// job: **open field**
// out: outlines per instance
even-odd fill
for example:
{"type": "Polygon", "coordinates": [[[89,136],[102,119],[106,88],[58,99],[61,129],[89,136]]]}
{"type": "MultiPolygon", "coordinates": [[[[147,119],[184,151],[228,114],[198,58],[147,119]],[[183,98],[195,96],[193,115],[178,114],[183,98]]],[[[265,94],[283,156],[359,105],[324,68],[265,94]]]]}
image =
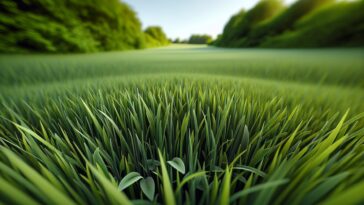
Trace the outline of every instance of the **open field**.
{"type": "Polygon", "coordinates": [[[0,202],[18,204],[127,204],[131,203],[142,204],[241,204],[354,204],[364,203],[364,175],[364,49],[308,49],[300,50],[248,49],[220,49],[202,46],[173,46],[165,48],[136,51],[91,54],[53,55],[0,55],[0,202]]]}

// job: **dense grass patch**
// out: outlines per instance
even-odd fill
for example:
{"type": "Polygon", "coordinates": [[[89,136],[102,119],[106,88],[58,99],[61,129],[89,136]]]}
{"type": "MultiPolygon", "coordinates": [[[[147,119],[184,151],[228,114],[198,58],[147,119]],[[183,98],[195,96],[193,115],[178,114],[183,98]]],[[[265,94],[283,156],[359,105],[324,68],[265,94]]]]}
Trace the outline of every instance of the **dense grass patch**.
{"type": "Polygon", "coordinates": [[[33,62],[33,72],[13,83],[9,80],[1,85],[0,154],[0,201],[6,203],[43,203],[112,204],[147,203],[183,204],[189,202],[193,204],[316,204],[320,202],[328,204],[339,203],[356,204],[364,201],[360,191],[364,188],[363,156],[364,126],[362,83],[348,80],[355,75],[362,75],[360,55],[355,51],[340,50],[310,54],[303,51],[291,51],[292,61],[282,59],[281,64],[274,60],[279,54],[266,50],[247,51],[211,49],[199,47],[188,49],[159,49],[140,52],[102,54],[87,56],[62,56],[63,64],[56,63],[60,56],[41,56],[16,63],[16,55],[4,62],[2,76],[11,76],[12,69],[27,72],[26,63],[33,62]],[[340,64],[335,59],[338,54],[351,57],[351,63],[347,70],[348,75],[330,73],[324,81],[309,80],[327,69],[339,70],[340,64]],[[248,72],[253,60],[258,55],[263,60],[248,72]],[[308,64],[315,68],[304,77],[302,69],[308,64]],[[288,64],[291,68],[291,78],[283,74],[289,70],[288,64]],[[102,63],[106,56],[109,64],[102,63]],[[215,59],[209,65],[207,59],[215,59]],[[65,72],[55,72],[61,68],[65,72]],[[261,73],[264,68],[270,69],[261,73]]]}
{"type": "Polygon", "coordinates": [[[4,86],[23,85],[29,85],[56,81],[61,82],[79,79],[87,79],[111,76],[121,76],[129,74],[186,73],[210,74],[258,78],[265,79],[300,82],[318,84],[326,84],[357,87],[364,87],[363,76],[364,59],[363,49],[299,49],[281,50],[259,49],[219,49],[203,46],[193,46],[178,45],[165,48],[140,51],[117,52],[83,55],[0,55],[0,85],[4,86]]]}
{"type": "Polygon", "coordinates": [[[170,43],[166,35],[160,26],[151,26],[147,28],[146,28],[144,32],[145,36],[146,44],[147,47],[157,47],[164,46],[170,44],[170,43]]]}

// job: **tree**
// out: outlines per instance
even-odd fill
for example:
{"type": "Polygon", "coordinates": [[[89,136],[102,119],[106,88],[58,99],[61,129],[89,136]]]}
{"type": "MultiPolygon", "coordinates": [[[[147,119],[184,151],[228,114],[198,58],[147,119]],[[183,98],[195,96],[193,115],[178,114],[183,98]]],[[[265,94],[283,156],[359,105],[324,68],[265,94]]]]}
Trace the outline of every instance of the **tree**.
{"type": "Polygon", "coordinates": [[[152,47],[159,46],[168,45],[170,42],[161,27],[157,26],[151,26],[147,28],[146,28],[145,32],[144,30],[146,41],[147,47],[152,47]]]}
{"type": "Polygon", "coordinates": [[[360,11],[364,10],[364,0],[340,2],[335,0],[298,0],[289,7],[285,8],[280,0],[261,0],[257,5],[250,10],[246,11],[242,10],[237,14],[233,16],[225,26],[223,34],[217,38],[213,45],[228,47],[309,47],[344,46],[357,46],[364,45],[364,13],[360,11]]]}
{"type": "Polygon", "coordinates": [[[269,21],[263,23],[258,26],[249,34],[247,43],[243,46],[258,46],[262,44],[265,40],[271,37],[279,35],[283,33],[288,30],[292,29],[295,23],[305,16],[310,14],[313,11],[323,6],[336,2],[336,0],[299,0],[292,5],[281,13],[273,18],[269,21]]]}
{"type": "Polygon", "coordinates": [[[224,28],[223,34],[218,42],[223,46],[229,46],[234,47],[238,46],[239,42],[245,39],[253,28],[258,24],[267,20],[273,17],[278,13],[284,9],[284,6],[281,0],[262,0],[254,7],[248,11],[242,10],[231,18],[224,28]]]}
{"type": "Polygon", "coordinates": [[[195,35],[191,35],[191,37],[189,39],[188,43],[191,44],[208,44],[212,42],[212,37],[206,34],[202,35],[194,34],[195,35]]]}
{"type": "Polygon", "coordinates": [[[70,52],[90,52],[116,50],[136,49],[145,47],[145,36],[138,18],[134,11],[126,4],[118,0],[55,0],[0,0],[0,38],[2,39],[0,45],[0,52],[28,52],[32,51],[41,52],[55,52],[59,53],[70,52]]]}

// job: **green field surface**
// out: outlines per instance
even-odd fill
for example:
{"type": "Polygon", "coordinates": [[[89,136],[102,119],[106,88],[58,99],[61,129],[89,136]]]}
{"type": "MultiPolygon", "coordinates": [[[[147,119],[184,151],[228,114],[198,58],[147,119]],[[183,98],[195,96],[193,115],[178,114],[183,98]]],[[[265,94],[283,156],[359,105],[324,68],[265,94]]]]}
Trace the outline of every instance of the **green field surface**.
{"type": "Polygon", "coordinates": [[[168,47],[138,51],[57,55],[34,54],[24,55],[0,55],[0,202],[16,204],[106,204],[304,204],[359,204],[364,202],[364,89],[364,49],[227,49],[202,46],[173,45],[168,47]]]}

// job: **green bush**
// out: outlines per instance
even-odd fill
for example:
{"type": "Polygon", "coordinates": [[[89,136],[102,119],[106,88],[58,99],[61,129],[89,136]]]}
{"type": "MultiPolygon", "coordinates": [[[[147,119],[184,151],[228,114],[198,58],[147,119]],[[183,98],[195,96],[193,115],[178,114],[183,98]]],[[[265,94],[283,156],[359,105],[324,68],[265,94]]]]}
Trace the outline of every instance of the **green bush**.
{"type": "Polygon", "coordinates": [[[258,46],[268,38],[272,36],[276,36],[281,34],[286,31],[292,29],[293,25],[300,19],[316,9],[320,8],[321,6],[329,4],[335,2],[335,0],[299,0],[280,14],[270,20],[259,25],[251,31],[248,36],[248,40],[246,42],[243,46],[258,46]]]}
{"type": "Polygon", "coordinates": [[[225,26],[223,32],[223,34],[219,36],[215,42],[216,45],[221,46],[227,46],[233,42],[235,42],[234,41],[236,37],[235,32],[237,29],[239,22],[241,22],[244,17],[246,13],[246,11],[244,10],[240,10],[237,14],[233,15],[225,26]]]}
{"type": "Polygon", "coordinates": [[[261,45],[265,47],[313,47],[318,46],[322,47],[333,46],[341,46],[364,45],[364,12],[364,1],[348,3],[349,2],[343,2],[325,7],[316,11],[297,22],[292,30],[278,36],[268,39],[261,45]]]}
{"type": "Polygon", "coordinates": [[[4,0],[0,2],[1,11],[0,16],[1,33],[0,36],[3,42],[0,47],[0,52],[25,52],[29,51],[46,52],[87,52],[132,49],[144,47],[144,35],[141,29],[141,25],[135,13],[125,4],[117,0],[60,0],[56,1],[44,0],[4,0]]]}
{"type": "Polygon", "coordinates": [[[223,34],[214,42],[214,45],[225,47],[280,47],[284,48],[289,47],[316,47],[359,46],[364,45],[364,15],[362,11],[364,10],[364,1],[340,2],[333,0],[299,0],[291,6],[285,9],[279,0],[262,0],[252,9],[246,12],[242,11],[232,17],[225,27],[223,34]]]}
{"type": "Polygon", "coordinates": [[[145,39],[147,47],[155,47],[159,46],[168,45],[170,42],[161,27],[157,26],[150,26],[144,31],[145,37],[145,39]]]}
{"type": "Polygon", "coordinates": [[[241,39],[244,39],[254,26],[262,22],[271,18],[281,11],[284,7],[281,0],[261,0],[255,7],[250,10],[246,12],[242,10],[237,14],[233,16],[224,29],[224,34],[221,40],[223,45],[234,47],[238,46],[237,42],[241,41],[241,39]]]}
{"type": "Polygon", "coordinates": [[[195,34],[191,35],[191,36],[188,41],[189,44],[210,44],[212,41],[212,37],[209,35],[206,34],[202,35],[195,34]]]}

